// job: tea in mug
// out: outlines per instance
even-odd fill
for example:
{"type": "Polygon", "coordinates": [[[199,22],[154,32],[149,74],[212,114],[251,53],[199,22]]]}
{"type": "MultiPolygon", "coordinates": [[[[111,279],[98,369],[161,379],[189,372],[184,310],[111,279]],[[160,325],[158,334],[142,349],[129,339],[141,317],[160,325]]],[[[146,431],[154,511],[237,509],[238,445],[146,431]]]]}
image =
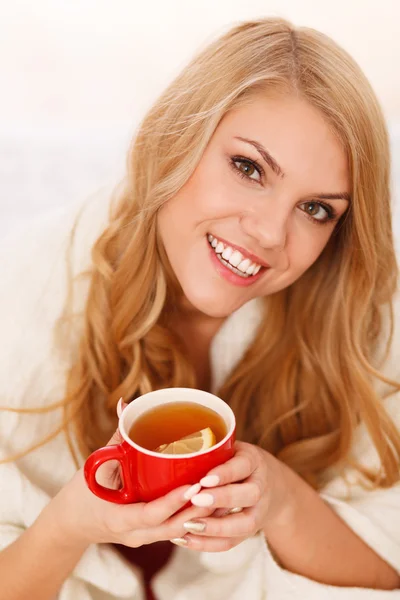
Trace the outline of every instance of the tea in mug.
{"type": "Polygon", "coordinates": [[[138,445],[146,449],[154,451],[166,444],[170,444],[207,428],[211,429],[215,437],[215,444],[219,443],[227,435],[227,427],[223,418],[215,411],[200,404],[189,402],[171,402],[156,407],[146,412],[136,419],[129,432],[129,437],[138,445]]]}

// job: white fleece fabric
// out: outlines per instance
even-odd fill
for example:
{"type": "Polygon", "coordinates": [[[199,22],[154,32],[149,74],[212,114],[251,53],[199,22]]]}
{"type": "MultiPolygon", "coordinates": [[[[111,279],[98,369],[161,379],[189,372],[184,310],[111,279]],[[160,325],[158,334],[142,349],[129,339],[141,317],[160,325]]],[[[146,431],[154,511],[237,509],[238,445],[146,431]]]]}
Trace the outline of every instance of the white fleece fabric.
{"type": "MultiPolygon", "coordinates": [[[[61,353],[53,344],[54,326],[63,309],[67,292],[67,272],[66,249],[77,214],[81,214],[75,234],[71,269],[76,274],[89,267],[91,247],[108,220],[109,190],[104,190],[80,205],[61,210],[15,231],[0,243],[0,316],[1,326],[0,363],[0,405],[19,407],[44,407],[63,398],[66,372],[76,349],[78,334],[73,334],[61,353]]],[[[381,600],[400,597],[400,590],[388,591],[338,587],[321,584],[283,569],[275,561],[263,537],[259,534],[229,551],[220,553],[198,553],[178,547],[171,561],[156,577],[154,590],[160,600],[311,600],[381,600]]],[[[55,494],[74,475],[75,467],[63,434],[59,434],[55,439],[14,463],[0,464],[0,549],[10,544],[32,523],[55,494]]],[[[400,574],[400,484],[385,490],[367,491],[357,485],[350,467],[344,478],[332,472],[322,493],[323,498],[351,528],[400,574]]],[[[58,595],[58,600],[142,600],[144,596],[140,573],[130,565],[109,545],[94,545],[89,548],[62,587],[58,595]]],[[[260,321],[260,302],[254,299],[228,318],[214,339],[211,350],[213,389],[217,389],[248,347],[260,321]]],[[[5,457],[37,443],[56,428],[60,421],[60,409],[37,415],[20,415],[8,412],[0,412],[0,457],[5,457]]],[[[365,465],[377,465],[377,457],[364,426],[360,425],[356,433],[353,452],[365,465]]],[[[384,372],[393,379],[400,380],[400,306],[397,300],[395,336],[391,356],[385,363],[384,372]]],[[[400,430],[400,393],[381,401],[400,430]]],[[[78,313],[84,307],[88,284],[83,280],[78,284],[74,298],[74,310],[78,313]]],[[[7,600],[7,590],[1,590],[0,597],[7,600]]]]}

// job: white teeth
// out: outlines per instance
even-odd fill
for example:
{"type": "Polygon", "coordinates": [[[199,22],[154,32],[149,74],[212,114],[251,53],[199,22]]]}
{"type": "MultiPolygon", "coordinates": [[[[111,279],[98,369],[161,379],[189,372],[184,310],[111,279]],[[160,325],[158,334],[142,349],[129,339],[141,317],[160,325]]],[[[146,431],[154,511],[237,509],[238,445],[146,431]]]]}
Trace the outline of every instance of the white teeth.
{"type": "Polygon", "coordinates": [[[255,275],[261,270],[261,265],[257,265],[257,263],[251,262],[251,259],[245,258],[243,256],[239,251],[233,250],[230,246],[226,246],[216,238],[208,233],[207,238],[210,244],[214,249],[215,253],[219,256],[220,259],[224,259],[226,263],[247,276],[255,275]]]}
{"type": "Polygon", "coordinates": [[[231,265],[229,261],[225,261],[225,259],[223,259],[221,255],[217,255],[217,257],[220,261],[223,264],[230,270],[241,277],[246,278],[250,277],[249,275],[240,271],[235,267],[231,265]]]}
{"type": "Polygon", "coordinates": [[[249,267],[251,263],[250,259],[245,259],[240,262],[240,264],[236,267],[240,270],[245,273],[247,272],[247,268],[249,267]]]}
{"type": "Polygon", "coordinates": [[[230,264],[236,267],[240,264],[239,263],[243,260],[243,258],[240,252],[236,251],[235,250],[229,260],[230,264]]]}
{"type": "Polygon", "coordinates": [[[225,248],[222,254],[222,256],[225,260],[229,261],[230,257],[231,257],[233,252],[232,248],[228,246],[228,247],[225,248]]]}

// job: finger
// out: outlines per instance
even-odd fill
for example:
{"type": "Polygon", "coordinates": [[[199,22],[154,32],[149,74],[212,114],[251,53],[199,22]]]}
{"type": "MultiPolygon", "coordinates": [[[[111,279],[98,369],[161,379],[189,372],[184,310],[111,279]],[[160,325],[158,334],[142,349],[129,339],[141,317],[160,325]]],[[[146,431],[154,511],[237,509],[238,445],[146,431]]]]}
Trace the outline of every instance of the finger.
{"type": "Polygon", "coordinates": [[[228,538],[233,537],[250,537],[256,534],[259,528],[254,510],[250,509],[238,514],[234,514],[223,518],[217,518],[211,517],[191,520],[184,523],[184,528],[187,533],[199,536],[228,538]]]}
{"type": "Polygon", "coordinates": [[[200,480],[201,487],[213,487],[220,486],[235,482],[242,481],[250,476],[254,472],[258,465],[258,459],[257,454],[250,444],[245,444],[237,441],[236,445],[237,451],[232,459],[210,471],[205,477],[200,480]]]}
{"type": "Polygon", "coordinates": [[[128,406],[123,400],[122,396],[118,401],[116,409],[118,418],[120,418],[124,409],[128,406]]]}
{"type": "Polygon", "coordinates": [[[212,538],[196,536],[188,533],[183,539],[186,543],[184,546],[192,550],[203,552],[221,552],[229,550],[236,546],[245,540],[247,538],[242,538],[238,537],[234,538],[220,538],[218,537],[212,538]]]}
{"type": "MultiPolygon", "coordinates": [[[[114,433],[111,439],[108,441],[107,446],[119,444],[123,442],[123,439],[120,433],[119,429],[117,429],[114,433]]],[[[119,461],[114,461],[112,462],[116,463],[119,461]]]]}
{"type": "MultiPolygon", "coordinates": [[[[112,445],[119,444],[123,442],[123,439],[120,433],[119,429],[117,429],[114,433],[112,437],[107,444],[107,446],[112,445]]],[[[121,415],[123,411],[128,405],[120,398],[117,405],[116,409],[118,418],[120,418],[121,415]]]]}
{"type": "Polygon", "coordinates": [[[199,507],[227,508],[227,509],[239,507],[249,507],[253,506],[259,502],[262,496],[262,490],[259,483],[255,481],[247,481],[249,482],[228,485],[205,491],[195,495],[191,500],[192,504],[199,507]]]}
{"type": "Polygon", "coordinates": [[[193,489],[198,491],[199,485],[194,486],[185,486],[175,489],[168,494],[160,498],[148,503],[138,503],[124,506],[118,505],[118,509],[120,510],[123,517],[126,521],[126,530],[130,530],[151,527],[157,527],[185,506],[188,502],[188,493],[193,489]]]}
{"type": "Polygon", "coordinates": [[[184,522],[205,518],[211,515],[213,511],[209,509],[202,509],[193,507],[180,512],[158,526],[154,527],[141,528],[123,533],[122,543],[127,546],[134,547],[145,544],[149,544],[155,542],[165,540],[165,541],[182,537],[187,533],[184,527],[184,522]]]}
{"type": "MultiPolygon", "coordinates": [[[[121,468],[121,463],[117,460],[110,460],[99,466],[96,477],[98,483],[110,489],[120,489],[122,483],[121,468]]],[[[108,442],[106,446],[119,445],[124,441],[118,427],[112,437],[108,442]]],[[[121,397],[117,405],[117,414],[119,418],[123,411],[128,405],[122,401],[121,397]]]]}
{"type": "MultiPolygon", "coordinates": [[[[121,463],[117,460],[109,460],[98,467],[96,475],[96,481],[104,487],[115,490],[120,489],[122,484],[121,467],[121,463]]],[[[123,440],[119,430],[117,429],[107,444],[107,446],[122,444],[123,440]]]]}
{"type": "Polygon", "coordinates": [[[177,525],[182,528],[184,523],[193,519],[209,517],[210,516],[214,516],[214,512],[215,512],[213,508],[200,508],[193,505],[189,505],[191,506],[177,513],[165,521],[162,526],[172,527],[176,527],[177,525]]]}
{"type": "Polygon", "coordinates": [[[183,524],[187,522],[192,522],[210,517],[213,513],[213,509],[199,508],[193,506],[192,508],[181,512],[173,516],[153,531],[156,539],[160,539],[170,540],[174,538],[184,537],[187,532],[183,524]]]}
{"type": "Polygon", "coordinates": [[[214,510],[213,515],[215,518],[219,518],[227,516],[229,513],[230,509],[226,508],[218,508],[214,510]]]}

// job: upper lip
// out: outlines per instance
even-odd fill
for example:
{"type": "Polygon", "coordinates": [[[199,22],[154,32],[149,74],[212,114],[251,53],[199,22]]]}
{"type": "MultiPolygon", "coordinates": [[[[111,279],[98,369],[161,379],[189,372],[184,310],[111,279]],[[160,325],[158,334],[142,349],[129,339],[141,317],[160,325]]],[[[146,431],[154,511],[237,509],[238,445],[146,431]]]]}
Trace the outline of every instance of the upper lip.
{"type": "Polygon", "coordinates": [[[255,262],[266,268],[271,268],[271,266],[266,262],[258,256],[245,249],[222,238],[218,236],[213,236],[219,241],[220,241],[226,245],[231,247],[234,249],[239,251],[243,256],[252,260],[252,262],[255,262]]]}

